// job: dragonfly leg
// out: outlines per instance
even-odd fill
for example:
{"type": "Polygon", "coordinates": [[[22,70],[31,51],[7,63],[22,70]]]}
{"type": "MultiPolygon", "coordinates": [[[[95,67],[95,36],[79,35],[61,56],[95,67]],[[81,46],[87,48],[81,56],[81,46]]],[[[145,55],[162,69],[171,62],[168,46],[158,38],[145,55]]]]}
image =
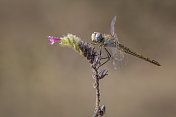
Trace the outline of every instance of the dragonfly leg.
{"type": "Polygon", "coordinates": [[[102,45],[103,44],[99,45],[100,52],[99,53],[101,57],[102,51],[102,45]]]}
{"type": "MultiPolygon", "coordinates": [[[[111,57],[111,55],[109,52],[106,48],[104,48],[107,56],[108,56],[100,59],[107,59],[105,62],[101,64],[98,68],[100,67],[109,61],[111,57]]],[[[101,53],[100,53],[100,56],[101,56],[101,53]]],[[[101,50],[101,48],[100,49],[101,50]]],[[[101,52],[101,51],[100,51],[101,52]]]]}
{"type": "Polygon", "coordinates": [[[100,54],[101,58],[102,59],[106,59],[110,58],[111,57],[111,55],[106,48],[104,48],[107,56],[106,57],[102,57],[101,54],[102,56],[102,45],[99,46],[100,51],[99,54],[100,54]],[[110,57],[109,57],[109,56],[110,56],[110,57]]]}

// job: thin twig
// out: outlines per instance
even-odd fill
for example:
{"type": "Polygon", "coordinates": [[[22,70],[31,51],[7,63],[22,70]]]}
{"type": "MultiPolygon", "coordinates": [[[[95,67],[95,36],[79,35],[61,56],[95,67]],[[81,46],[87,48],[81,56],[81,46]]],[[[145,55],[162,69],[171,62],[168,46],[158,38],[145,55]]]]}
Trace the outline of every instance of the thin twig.
{"type": "Polygon", "coordinates": [[[95,76],[94,80],[95,79],[94,87],[96,90],[96,101],[95,112],[94,117],[99,117],[100,113],[100,93],[99,82],[98,73],[98,69],[92,67],[95,73],[94,76],[95,76]]]}
{"type": "Polygon", "coordinates": [[[101,54],[97,52],[95,48],[91,45],[88,43],[81,41],[79,42],[79,46],[80,50],[84,53],[83,54],[91,64],[91,66],[93,70],[93,78],[95,79],[94,86],[95,90],[96,88],[96,99],[95,106],[94,117],[102,117],[105,113],[105,107],[103,104],[101,107],[100,102],[100,87],[99,83],[100,79],[102,79],[106,76],[108,71],[105,69],[103,69],[103,70],[99,72],[99,69],[101,65],[101,54]]]}
{"type": "Polygon", "coordinates": [[[95,80],[94,87],[96,90],[96,101],[95,108],[94,117],[102,117],[105,113],[105,108],[104,104],[103,106],[100,106],[100,87],[99,83],[100,79],[102,79],[106,76],[108,71],[105,69],[103,69],[100,73],[99,70],[100,67],[99,67],[101,64],[101,57],[98,53],[98,55],[96,55],[93,63],[91,67],[92,67],[94,73],[93,77],[95,80]]]}

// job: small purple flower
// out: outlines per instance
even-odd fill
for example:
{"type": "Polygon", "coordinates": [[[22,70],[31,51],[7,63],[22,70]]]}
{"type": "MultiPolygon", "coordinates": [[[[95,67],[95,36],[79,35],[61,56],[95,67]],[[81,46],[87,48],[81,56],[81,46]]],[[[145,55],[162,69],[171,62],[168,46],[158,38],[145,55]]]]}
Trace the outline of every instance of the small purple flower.
{"type": "Polygon", "coordinates": [[[62,39],[51,36],[48,36],[48,38],[50,41],[49,45],[50,44],[52,45],[56,42],[62,40],[62,39]]]}

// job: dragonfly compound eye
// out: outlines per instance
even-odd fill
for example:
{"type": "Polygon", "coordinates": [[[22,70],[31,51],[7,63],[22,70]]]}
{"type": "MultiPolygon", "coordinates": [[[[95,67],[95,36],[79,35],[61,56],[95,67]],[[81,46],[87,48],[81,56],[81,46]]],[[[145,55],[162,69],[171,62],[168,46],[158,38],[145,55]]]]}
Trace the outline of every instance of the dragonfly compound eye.
{"type": "Polygon", "coordinates": [[[92,41],[95,42],[101,42],[103,38],[101,33],[97,32],[94,32],[92,35],[92,41]]]}

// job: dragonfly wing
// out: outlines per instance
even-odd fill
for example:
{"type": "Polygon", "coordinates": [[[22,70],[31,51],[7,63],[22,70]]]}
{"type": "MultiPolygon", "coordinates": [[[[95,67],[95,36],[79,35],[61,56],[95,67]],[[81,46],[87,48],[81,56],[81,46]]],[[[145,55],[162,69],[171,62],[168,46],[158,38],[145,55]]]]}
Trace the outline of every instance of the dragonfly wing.
{"type": "Polygon", "coordinates": [[[110,48],[112,51],[113,59],[113,63],[114,69],[119,69],[125,65],[126,63],[126,57],[124,52],[120,50],[118,50],[118,49],[114,47],[110,47],[110,48]]]}
{"type": "Polygon", "coordinates": [[[114,26],[116,21],[116,17],[115,15],[111,22],[111,34],[113,37],[115,33],[115,29],[114,26]]]}
{"type": "Polygon", "coordinates": [[[115,32],[115,28],[116,16],[114,16],[113,20],[112,18],[111,27],[111,35],[116,38],[114,39],[118,42],[119,42],[118,39],[117,34],[115,32]]]}

